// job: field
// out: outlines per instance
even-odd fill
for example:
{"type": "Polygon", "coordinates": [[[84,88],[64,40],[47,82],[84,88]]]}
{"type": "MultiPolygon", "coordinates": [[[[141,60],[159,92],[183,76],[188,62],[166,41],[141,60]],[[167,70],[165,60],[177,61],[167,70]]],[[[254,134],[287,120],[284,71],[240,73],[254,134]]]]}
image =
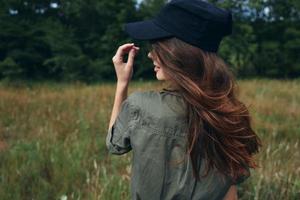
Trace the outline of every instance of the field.
{"type": "MultiPolygon", "coordinates": [[[[123,199],[130,199],[130,165],[131,153],[122,156],[110,155],[106,151],[105,139],[114,98],[115,84],[86,85],[82,84],[61,84],[47,83],[28,86],[17,85],[13,86],[0,85],[0,200],[15,199],[102,199],[106,200],[123,199]]],[[[300,199],[300,80],[288,81],[281,80],[252,79],[252,80],[238,80],[240,99],[247,105],[252,116],[252,122],[254,129],[261,138],[264,146],[257,158],[261,167],[251,173],[251,177],[238,186],[239,199],[270,200],[300,199]]],[[[162,86],[155,82],[130,82],[129,93],[138,90],[157,89],[162,86]]]]}

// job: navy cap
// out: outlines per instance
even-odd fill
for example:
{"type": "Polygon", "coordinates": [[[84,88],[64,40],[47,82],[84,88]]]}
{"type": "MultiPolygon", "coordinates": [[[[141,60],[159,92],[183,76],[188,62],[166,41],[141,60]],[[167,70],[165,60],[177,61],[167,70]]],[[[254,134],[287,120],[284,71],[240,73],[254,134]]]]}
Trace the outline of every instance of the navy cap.
{"type": "Polygon", "coordinates": [[[147,20],[128,23],[124,24],[124,30],[133,38],[139,40],[155,40],[170,37],[175,37],[192,45],[211,52],[217,52],[220,43],[223,37],[232,33],[232,15],[230,11],[217,7],[214,5],[205,1],[199,0],[172,0],[163,6],[154,18],[147,20]]]}

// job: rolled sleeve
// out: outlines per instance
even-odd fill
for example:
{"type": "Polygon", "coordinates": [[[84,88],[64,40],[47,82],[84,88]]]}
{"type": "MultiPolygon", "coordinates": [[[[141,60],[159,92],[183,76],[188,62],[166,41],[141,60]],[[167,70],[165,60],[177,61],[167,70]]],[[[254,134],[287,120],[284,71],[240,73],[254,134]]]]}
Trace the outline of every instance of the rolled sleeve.
{"type": "Polygon", "coordinates": [[[106,145],[109,152],[113,154],[117,154],[120,155],[128,152],[132,149],[130,140],[130,136],[133,131],[135,131],[139,120],[139,109],[135,102],[136,95],[134,94],[133,94],[123,101],[121,105],[121,109],[112,127],[108,129],[106,140],[106,145]]]}

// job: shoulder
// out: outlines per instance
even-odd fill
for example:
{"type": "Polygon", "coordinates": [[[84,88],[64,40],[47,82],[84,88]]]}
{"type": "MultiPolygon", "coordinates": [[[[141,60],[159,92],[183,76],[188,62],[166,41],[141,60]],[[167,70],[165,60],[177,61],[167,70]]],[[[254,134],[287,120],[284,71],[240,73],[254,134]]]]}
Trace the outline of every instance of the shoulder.
{"type": "Polygon", "coordinates": [[[159,95],[160,91],[150,90],[146,90],[148,91],[136,91],[132,92],[129,96],[135,97],[138,98],[150,97],[154,97],[158,95],[159,95]]]}
{"type": "Polygon", "coordinates": [[[160,115],[162,118],[164,114],[168,116],[179,115],[183,114],[184,116],[186,113],[186,105],[182,97],[177,93],[162,90],[158,91],[154,90],[149,90],[147,91],[136,91],[131,93],[128,97],[128,101],[130,101],[130,104],[134,105],[134,106],[139,108],[149,114],[158,115],[160,115]]]}
{"type": "Polygon", "coordinates": [[[136,91],[131,93],[128,98],[132,101],[144,101],[144,102],[156,100],[160,100],[164,99],[165,96],[174,98],[175,99],[182,99],[182,95],[180,93],[163,88],[163,89],[158,91],[154,90],[142,91],[136,91]]]}
{"type": "Polygon", "coordinates": [[[129,101],[129,103],[133,105],[140,106],[144,105],[150,102],[156,101],[160,99],[160,92],[152,90],[148,90],[150,91],[135,91],[130,94],[127,98],[127,101],[129,101]]]}

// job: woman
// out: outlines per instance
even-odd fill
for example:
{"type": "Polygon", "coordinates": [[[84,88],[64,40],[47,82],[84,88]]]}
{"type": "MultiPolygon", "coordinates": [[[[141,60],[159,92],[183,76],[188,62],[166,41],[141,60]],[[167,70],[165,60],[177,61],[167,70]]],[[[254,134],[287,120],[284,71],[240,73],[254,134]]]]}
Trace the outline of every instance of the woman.
{"type": "Polygon", "coordinates": [[[157,79],[168,83],[168,87],[158,91],[134,92],[127,97],[128,85],[132,75],[134,58],[139,49],[132,44],[125,44],[119,47],[113,59],[118,81],[114,103],[106,141],[109,151],[114,154],[123,154],[131,150],[133,151],[131,189],[132,199],[227,199],[237,199],[236,185],[244,181],[250,174],[249,168],[257,167],[253,155],[258,152],[261,142],[251,127],[248,108],[236,98],[236,85],[233,75],[223,60],[216,54],[222,37],[231,33],[232,20],[231,13],[206,2],[198,0],[173,0],[165,5],[154,19],[126,24],[125,30],[133,39],[148,40],[152,48],[148,55],[153,61],[157,79]],[[123,55],[129,53],[127,63],[123,63],[123,55]]]}

